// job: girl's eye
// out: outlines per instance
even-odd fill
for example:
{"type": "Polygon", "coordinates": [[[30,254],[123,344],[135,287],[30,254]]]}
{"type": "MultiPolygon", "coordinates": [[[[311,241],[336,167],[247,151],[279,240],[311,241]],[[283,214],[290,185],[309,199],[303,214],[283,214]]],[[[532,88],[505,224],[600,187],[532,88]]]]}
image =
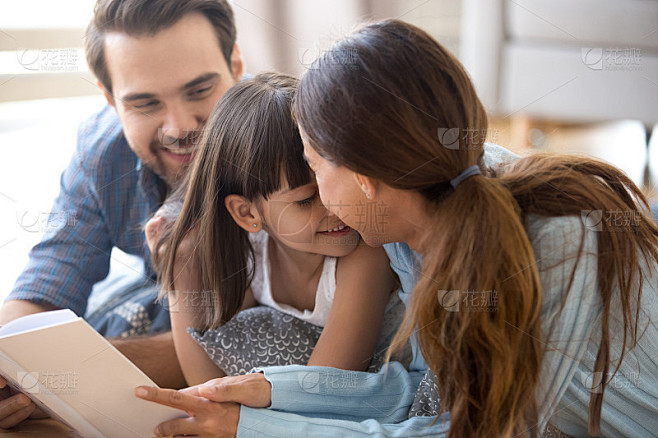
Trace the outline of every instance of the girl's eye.
{"type": "Polygon", "coordinates": [[[313,196],[310,197],[299,201],[295,201],[295,202],[298,206],[303,207],[311,205],[316,196],[316,193],[314,193],[313,196]]]}

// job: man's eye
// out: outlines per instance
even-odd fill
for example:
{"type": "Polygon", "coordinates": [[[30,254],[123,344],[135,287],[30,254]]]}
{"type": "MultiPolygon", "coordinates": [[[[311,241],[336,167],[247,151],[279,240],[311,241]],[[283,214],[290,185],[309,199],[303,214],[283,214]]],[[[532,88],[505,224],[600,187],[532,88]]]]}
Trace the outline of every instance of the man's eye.
{"type": "Polygon", "coordinates": [[[158,102],[156,101],[149,101],[147,102],[134,105],[135,108],[140,109],[151,109],[157,106],[158,102]]]}
{"type": "Polygon", "coordinates": [[[195,90],[190,93],[191,97],[196,98],[203,97],[207,95],[213,87],[211,86],[207,86],[202,88],[195,90]]]}

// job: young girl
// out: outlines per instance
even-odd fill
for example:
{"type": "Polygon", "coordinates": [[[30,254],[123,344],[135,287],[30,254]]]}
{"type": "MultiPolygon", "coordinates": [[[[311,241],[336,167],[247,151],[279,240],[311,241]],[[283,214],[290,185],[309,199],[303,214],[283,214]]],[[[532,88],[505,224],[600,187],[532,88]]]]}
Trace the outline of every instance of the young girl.
{"type": "Polygon", "coordinates": [[[147,226],[150,245],[159,240],[153,252],[164,289],[169,295],[173,336],[177,354],[188,385],[196,384],[224,374],[186,332],[187,327],[206,329],[222,326],[239,311],[261,303],[324,328],[309,363],[358,370],[367,369],[374,351],[386,305],[396,284],[384,251],[361,244],[358,234],[320,204],[314,177],[303,157],[303,145],[291,113],[291,104],[298,80],[281,74],[265,73],[235,85],[220,101],[210,117],[193,166],[186,182],[147,226]]]}

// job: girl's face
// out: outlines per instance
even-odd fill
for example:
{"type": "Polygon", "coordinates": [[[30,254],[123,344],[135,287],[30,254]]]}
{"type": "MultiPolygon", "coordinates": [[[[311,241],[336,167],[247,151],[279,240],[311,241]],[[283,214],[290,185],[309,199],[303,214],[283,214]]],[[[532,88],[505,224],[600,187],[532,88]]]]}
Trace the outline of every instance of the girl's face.
{"type": "Polygon", "coordinates": [[[322,205],[319,195],[317,183],[313,182],[290,190],[287,185],[260,202],[259,210],[263,221],[263,228],[274,238],[282,244],[295,250],[337,257],[345,256],[355,249],[360,239],[360,235],[322,205]]]}
{"type": "Polygon", "coordinates": [[[355,178],[355,173],[343,166],[336,166],[323,158],[304,140],[304,155],[310,167],[315,173],[319,196],[325,207],[362,236],[366,244],[370,246],[380,246],[391,241],[389,234],[390,217],[387,204],[382,201],[376,202],[367,198],[355,178]]]}

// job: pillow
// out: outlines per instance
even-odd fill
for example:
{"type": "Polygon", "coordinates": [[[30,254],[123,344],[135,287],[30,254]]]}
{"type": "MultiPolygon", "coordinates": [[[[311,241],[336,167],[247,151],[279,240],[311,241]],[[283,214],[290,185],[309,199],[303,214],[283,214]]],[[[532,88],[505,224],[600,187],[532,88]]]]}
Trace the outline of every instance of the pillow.
{"type": "Polygon", "coordinates": [[[428,370],[420,383],[410,410],[409,413],[409,418],[417,416],[437,416],[441,405],[436,377],[436,375],[432,370],[428,370]]]}
{"type": "Polygon", "coordinates": [[[245,374],[255,367],[299,364],[304,365],[308,362],[313,349],[321,334],[322,327],[316,326],[266,306],[257,306],[240,312],[224,325],[216,329],[208,330],[204,333],[191,328],[187,329],[188,333],[201,345],[211,359],[229,376],[245,374]]]}
{"type": "MultiPolygon", "coordinates": [[[[322,331],[322,327],[314,325],[266,306],[258,306],[240,311],[231,320],[221,327],[203,332],[189,327],[186,331],[199,343],[216,365],[228,375],[238,375],[247,373],[255,367],[288,365],[306,365],[322,331]]],[[[378,342],[368,371],[377,372],[383,364],[386,350],[401,321],[405,308],[397,293],[393,293],[387,307],[378,342]]],[[[408,343],[403,349],[391,358],[408,367],[411,360],[411,349],[408,343]]]]}

